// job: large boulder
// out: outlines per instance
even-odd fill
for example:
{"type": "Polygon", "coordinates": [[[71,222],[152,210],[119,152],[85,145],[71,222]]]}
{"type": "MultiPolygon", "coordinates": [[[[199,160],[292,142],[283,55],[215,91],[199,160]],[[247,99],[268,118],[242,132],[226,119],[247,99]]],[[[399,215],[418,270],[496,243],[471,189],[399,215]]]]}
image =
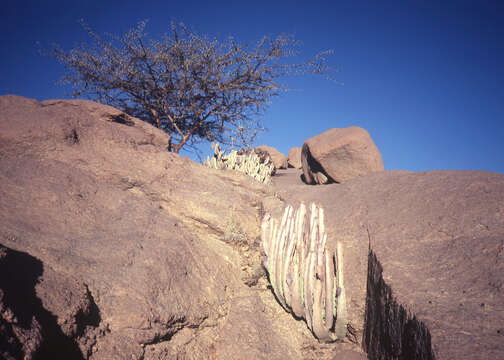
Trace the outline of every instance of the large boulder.
{"type": "Polygon", "coordinates": [[[302,168],[301,155],[301,151],[302,151],[301,147],[294,147],[289,150],[288,155],[288,166],[291,167],[295,168],[300,169],[302,168]]]}
{"type": "Polygon", "coordinates": [[[306,140],[303,145],[301,157],[302,161],[303,174],[305,182],[309,184],[318,184],[330,182],[336,182],[341,183],[350,179],[355,178],[370,173],[384,170],[381,154],[375,145],[367,131],[359,127],[352,126],[345,128],[334,128],[306,140]]]}
{"type": "Polygon", "coordinates": [[[275,148],[265,145],[260,145],[262,146],[258,146],[254,149],[261,151],[259,152],[266,152],[269,156],[275,167],[275,169],[286,169],[288,165],[287,162],[287,158],[275,148]]]}

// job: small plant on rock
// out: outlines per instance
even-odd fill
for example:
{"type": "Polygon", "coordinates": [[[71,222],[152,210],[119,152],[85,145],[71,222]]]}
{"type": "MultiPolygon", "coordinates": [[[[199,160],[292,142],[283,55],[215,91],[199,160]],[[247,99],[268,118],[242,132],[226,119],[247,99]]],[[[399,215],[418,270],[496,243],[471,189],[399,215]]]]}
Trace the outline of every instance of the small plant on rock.
{"type": "Polygon", "coordinates": [[[254,150],[240,151],[233,150],[229,154],[225,155],[225,150],[220,150],[220,146],[219,143],[212,143],[212,147],[214,151],[214,156],[206,159],[203,163],[207,166],[217,169],[223,169],[236,170],[244,173],[259,181],[268,184],[271,180],[271,176],[274,174],[275,168],[269,157],[261,153],[257,154],[254,150]]]}

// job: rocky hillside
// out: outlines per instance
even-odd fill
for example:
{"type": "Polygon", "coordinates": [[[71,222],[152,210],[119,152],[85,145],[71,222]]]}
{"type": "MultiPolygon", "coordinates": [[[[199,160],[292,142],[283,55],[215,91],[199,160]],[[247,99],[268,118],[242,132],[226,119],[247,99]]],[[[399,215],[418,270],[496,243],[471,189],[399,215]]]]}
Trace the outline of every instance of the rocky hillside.
{"type": "Polygon", "coordinates": [[[359,359],[485,359],[504,357],[503,337],[504,303],[502,276],[504,269],[504,175],[481,172],[377,172],[338,184],[309,186],[300,181],[300,169],[278,170],[272,185],[263,185],[237,172],[213,170],[166,151],[166,134],[111,107],[87,101],[37,101],[16,96],[2,96],[0,106],[0,357],[11,359],[359,359]],[[345,249],[345,281],[349,303],[349,330],[346,341],[320,345],[303,322],[295,319],[277,304],[261,265],[260,222],[266,211],[278,217],[287,203],[294,204],[313,201],[325,206],[329,248],[341,241],[345,249]]]}
{"type": "Polygon", "coordinates": [[[419,173],[400,171],[377,172],[340,184],[307,187],[315,191],[307,191],[297,171],[291,170],[275,178],[277,194],[290,203],[302,200],[322,204],[326,212],[326,226],[330,245],[334,248],[337,241],[344,242],[346,253],[345,271],[350,320],[357,333],[357,338],[371,359],[497,359],[504,357],[503,333],[504,315],[504,174],[474,171],[438,171],[419,173]]]}

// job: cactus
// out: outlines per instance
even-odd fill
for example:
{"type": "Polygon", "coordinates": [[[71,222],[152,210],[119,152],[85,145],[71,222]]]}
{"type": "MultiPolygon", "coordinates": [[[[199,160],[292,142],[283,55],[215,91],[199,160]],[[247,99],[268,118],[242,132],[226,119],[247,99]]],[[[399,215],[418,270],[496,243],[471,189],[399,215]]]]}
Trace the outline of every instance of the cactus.
{"type": "Polygon", "coordinates": [[[214,151],[213,157],[207,159],[202,163],[205,165],[217,169],[225,169],[236,170],[244,173],[263,183],[269,183],[274,172],[275,168],[268,156],[265,160],[261,160],[260,156],[253,151],[247,153],[241,154],[234,150],[227,155],[225,155],[225,150],[221,151],[219,143],[212,143],[212,147],[214,151]]]}
{"type": "Polygon", "coordinates": [[[305,204],[302,203],[296,212],[289,204],[285,209],[280,224],[268,214],[264,216],[261,227],[261,234],[262,244],[265,255],[264,266],[267,271],[274,294],[284,309],[292,313],[298,318],[304,318],[308,327],[319,341],[328,342],[343,339],[346,335],[347,323],[346,296],[343,281],[343,251],[342,244],[338,241],[336,253],[332,253],[326,248],[327,236],[324,225],[324,210],[311,203],[309,218],[305,204]]]}

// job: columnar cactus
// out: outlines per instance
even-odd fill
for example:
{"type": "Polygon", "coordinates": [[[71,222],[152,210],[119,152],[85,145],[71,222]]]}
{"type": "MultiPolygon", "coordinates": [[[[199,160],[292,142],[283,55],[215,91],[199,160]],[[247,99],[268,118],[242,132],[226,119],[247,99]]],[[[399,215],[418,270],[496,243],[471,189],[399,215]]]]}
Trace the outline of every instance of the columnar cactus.
{"type": "Polygon", "coordinates": [[[261,160],[259,156],[253,151],[247,154],[240,155],[237,151],[233,150],[228,155],[224,155],[225,151],[220,149],[219,143],[212,143],[212,147],[214,151],[214,154],[212,158],[208,158],[203,162],[207,166],[218,169],[227,169],[236,170],[244,173],[263,183],[269,183],[274,170],[274,165],[268,157],[265,161],[261,160]]]}
{"type": "Polygon", "coordinates": [[[330,253],[325,246],[327,239],[324,226],[324,210],[311,203],[311,212],[308,219],[307,208],[302,202],[299,209],[294,211],[292,206],[287,206],[280,223],[268,214],[262,219],[262,243],[265,254],[264,266],[268,273],[269,279],[275,295],[285,310],[293,313],[296,317],[305,319],[308,327],[320,341],[329,342],[344,338],[346,334],[347,323],[346,300],[345,290],[343,282],[343,251],[341,243],[337,243],[336,253],[330,253]]]}

